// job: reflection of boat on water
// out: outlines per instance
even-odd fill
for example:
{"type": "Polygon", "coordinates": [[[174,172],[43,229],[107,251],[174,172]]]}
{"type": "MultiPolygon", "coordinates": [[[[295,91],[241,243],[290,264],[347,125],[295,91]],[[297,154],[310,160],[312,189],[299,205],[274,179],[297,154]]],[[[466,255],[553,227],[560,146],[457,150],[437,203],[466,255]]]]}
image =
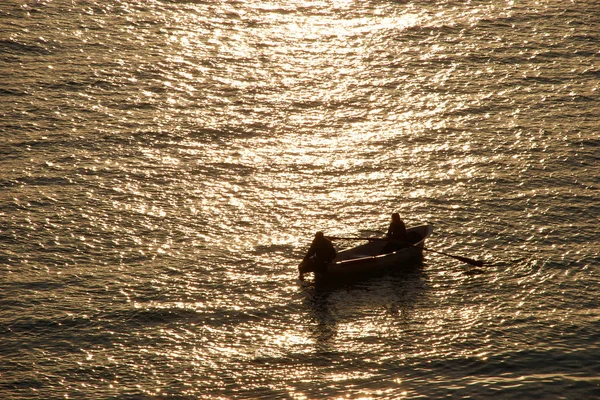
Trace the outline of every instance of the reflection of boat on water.
{"type": "Polygon", "coordinates": [[[301,273],[314,272],[316,281],[334,281],[360,278],[390,271],[398,272],[407,271],[413,268],[422,261],[422,254],[425,241],[433,231],[433,226],[428,224],[407,229],[407,236],[410,244],[396,249],[390,247],[394,242],[382,239],[370,240],[366,244],[340,251],[332,262],[321,268],[308,261],[301,264],[299,268],[301,273]]]}
{"type": "MultiPolygon", "coordinates": [[[[353,335],[356,330],[377,329],[373,323],[374,319],[380,322],[384,320],[387,327],[393,326],[399,337],[410,328],[418,313],[418,304],[425,304],[429,287],[426,272],[416,264],[414,268],[377,275],[362,276],[362,279],[349,279],[330,281],[305,281],[300,283],[302,294],[302,303],[308,311],[311,318],[308,328],[314,343],[317,354],[330,358],[336,356],[341,346],[346,346],[355,339],[353,335]]],[[[391,337],[398,337],[394,333],[391,337]]]]}

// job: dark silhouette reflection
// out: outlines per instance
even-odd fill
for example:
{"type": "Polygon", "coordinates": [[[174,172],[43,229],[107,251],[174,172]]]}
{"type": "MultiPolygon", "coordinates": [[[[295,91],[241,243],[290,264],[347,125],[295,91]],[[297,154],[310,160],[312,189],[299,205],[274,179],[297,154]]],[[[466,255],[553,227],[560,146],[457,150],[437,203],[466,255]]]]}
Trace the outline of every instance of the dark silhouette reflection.
{"type": "Polygon", "coordinates": [[[329,298],[331,294],[331,290],[322,290],[315,286],[309,284],[306,291],[307,295],[304,301],[310,311],[312,322],[311,330],[316,344],[316,352],[323,354],[330,354],[334,351],[333,342],[337,333],[337,321],[334,305],[330,303],[329,298]]]}
{"type": "Polygon", "coordinates": [[[315,342],[317,352],[326,355],[332,355],[336,346],[336,339],[339,324],[363,318],[370,318],[379,310],[383,310],[392,319],[403,324],[410,324],[416,304],[427,288],[426,277],[420,264],[409,272],[388,274],[361,280],[338,282],[323,282],[305,281],[301,282],[305,296],[303,302],[309,311],[311,319],[311,329],[315,342]]]}

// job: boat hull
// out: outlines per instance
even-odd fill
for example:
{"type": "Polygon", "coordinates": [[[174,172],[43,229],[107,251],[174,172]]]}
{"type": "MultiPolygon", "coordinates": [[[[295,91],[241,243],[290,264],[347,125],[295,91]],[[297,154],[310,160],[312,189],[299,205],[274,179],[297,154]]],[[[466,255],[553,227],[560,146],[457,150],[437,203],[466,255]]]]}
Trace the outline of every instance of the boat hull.
{"type": "Polygon", "coordinates": [[[429,224],[407,229],[408,236],[418,237],[413,244],[387,253],[386,248],[391,242],[386,240],[373,240],[366,244],[345,250],[339,252],[334,262],[328,264],[323,271],[315,272],[315,279],[323,281],[354,279],[360,277],[369,276],[391,271],[404,271],[412,269],[422,261],[424,243],[433,231],[433,226],[429,224]]]}

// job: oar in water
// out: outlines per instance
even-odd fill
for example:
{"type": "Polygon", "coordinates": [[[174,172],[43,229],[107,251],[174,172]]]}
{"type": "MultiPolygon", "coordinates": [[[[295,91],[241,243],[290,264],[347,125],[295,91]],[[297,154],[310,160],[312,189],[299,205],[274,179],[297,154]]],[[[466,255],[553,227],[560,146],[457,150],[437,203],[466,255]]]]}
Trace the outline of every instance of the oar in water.
{"type": "Polygon", "coordinates": [[[439,251],[423,247],[425,250],[444,255],[458,260],[471,265],[478,267],[482,267],[485,263],[481,260],[475,260],[467,257],[454,255],[439,251]]]}
{"type": "MultiPolygon", "coordinates": [[[[480,267],[484,265],[483,261],[479,260],[475,260],[467,257],[454,255],[424,247],[421,249],[428,251],[444,255],[458,260],[465,263],[478,267],[480,267]]],[[[369,237],[341,237],[327,236],[328,239],[333,240],[342,240],[379,241],[390,241],[390,239],[383,238],[369,237]]],[[[404,242],[400,242],[402,243],[410,245],[408,246],[417,247],[412,244],[404,242]]]]}

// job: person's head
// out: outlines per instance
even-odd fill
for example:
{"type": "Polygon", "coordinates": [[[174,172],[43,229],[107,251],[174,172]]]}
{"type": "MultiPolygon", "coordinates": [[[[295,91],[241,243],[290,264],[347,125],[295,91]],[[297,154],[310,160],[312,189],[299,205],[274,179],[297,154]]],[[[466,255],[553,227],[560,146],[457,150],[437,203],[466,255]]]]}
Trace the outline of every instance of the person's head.
{"type": "Polygon", "coordinates": [[[395,222],[399,222],[401,221],[399,213],[393,213],[392,216],[392,221],[395,222]]]}
{"type": "Polygon", "coordinates": [[[320,240],[324,238],[324,233],[322,231],[318,231],[315,235],[315,239],[316,239],[320,240]]]}

